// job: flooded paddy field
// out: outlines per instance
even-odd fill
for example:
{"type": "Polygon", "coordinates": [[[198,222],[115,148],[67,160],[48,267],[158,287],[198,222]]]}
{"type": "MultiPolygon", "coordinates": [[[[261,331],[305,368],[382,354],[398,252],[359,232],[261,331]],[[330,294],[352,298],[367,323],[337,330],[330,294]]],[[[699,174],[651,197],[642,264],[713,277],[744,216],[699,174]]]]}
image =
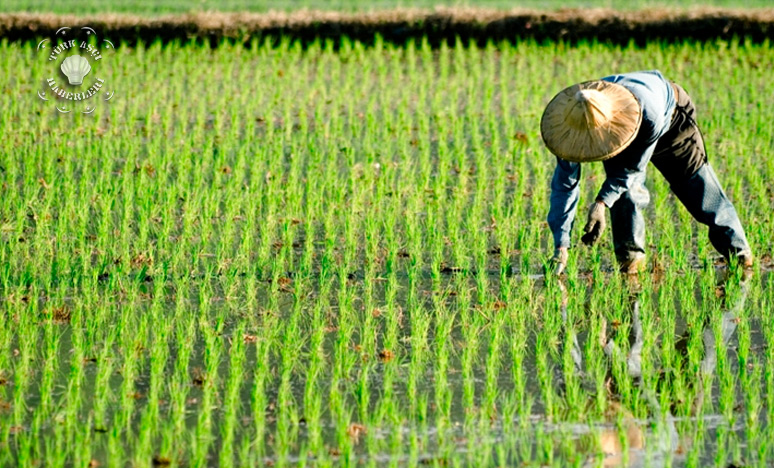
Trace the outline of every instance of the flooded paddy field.
{"type": "MultiPolygon", "coordinates": [[[[651,44],[645,47],[529,42],[431,48],[421,41],[404,46],[318,43],[305,48],[289,40],[277,45],[202,47],[177,43],[118,48],[104,65],[121,97],[88,115],[64,116],[34,96],[48,69],[31,44],[0,44],[0,61],[16,73],[1,82],[0,229],[0,466],[769,466],[772,462],[774,399],[771,245],[774,122],[770,47],[746,42],[651,44]],[[542,276],[552,248],[546,217],[553,159],[540,141],[538,122],[544,105],[563,86],[610,73],[655,68],[682,85],[695,99],[711,162],[743,222],[758,261],[750,273],[725,265],[656,170],[649,173],[648,269],[635,278],[615,274],[610,234],[595,248],[573,247],[565,278],[542,276]]],[[[581,205],[590,200],[604,178],[601,166],[583,172],[581,205]]]]}

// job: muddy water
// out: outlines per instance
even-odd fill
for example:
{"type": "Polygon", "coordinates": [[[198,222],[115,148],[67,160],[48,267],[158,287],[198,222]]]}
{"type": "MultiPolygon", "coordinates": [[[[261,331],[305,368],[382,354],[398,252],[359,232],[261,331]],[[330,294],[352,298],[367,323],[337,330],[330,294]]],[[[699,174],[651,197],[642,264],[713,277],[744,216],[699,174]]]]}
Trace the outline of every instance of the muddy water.
{"type": "MultiPolygon", "coordinates": [[[[651,366],[639,352],[646,346],[639,303],[648,291],[634,291],[627,306],[630,326],[621,331],[609,322],[602,335],[590,329],[588,321],[566,323],[572,315],[565,300],[560,309],[563,335],[571,327],[575,338],[559,337],[555,353],[549,359],[555,405],[573,407],[595,404],[595,380],[587,374],[589,348],[598,346],[610,369],[606,398],[616,410],[607,418],[590,420],[559,411],[549,415],[540,376],[537,333],[529,333],[523,366],[526,385],[523,400],[517,401],[507,335],[500,348],[503,355],[497,372],[487,370],[488,332],[483,333],[468,373],[464,363],[466,335],[461,324],[456,323],[450,335],[451,350],[443,376],[431,351],[412,395],[409,389],[410,329],[408,316],[400,330],[405,347],[394,360],[370,358],[357,363],[344,381],[334,381],[332,369],[325,369],[316,389],[323,407],[320,422],[312,426],[305,419],[305,364],[309,356],[302,357],[289,382],[294,404],[294,420],[286,421],[278,409],[280,352],[271,353],[271,377],[266,389],[265,432],[262,440],[254,440],[253,382],[257,359],[254,348],[248,346],[236,438],[243,448],[236,460],[280,465],[317,464],[476,466],[513,465],[590,466],[720,466],[767,463],[770,459],[764,442],[774,435],[767,424],[768,396],[765,378],[759,382],[761,402],[747,403],[740,377],[738,317],[749,317],[749,341],[754,363],[767,363],[758,300],[770,274],[746,279],[733,299],[725,304],[715,333],[706,325],[692,323],[678,313],[673,331],[676,356],[684,363],[689,362],[687,341],[696,340],[698,374],[690,385],[701,385],[699,375],[709,376],[710,386],[697,393],[704,399],[704,409],[696,414],[679,414],[685,402],[669,400],[671,394],[638,387],[643,367],[651,366]],[[617,401],[613,366],[620,366],[631,378],[643,416],[636,416],[617,401]],[[722,413],[721,384],[716,376],[719,349],[725,351],[734,389],[733,411],[722,413]],[[370,421],[349,452],[342,448],[342,414],[348,414],[351,421],[370,421]],[[573,366],[580,380],[581,402],[565,404],[564,374],[568,365],[573,366]],[[340,391],[342,412],[331,408],[332,395],[340,391]],[[755,428],[748,424],[754,411],[759,418],[755,428]],[[617,333],[626,333],[623,349],[617,333]],[[262,446],[257,456],[249,444],[262,446]],[[690,330],[703,325],[701,334],[690,330]],[[757,412],[749,409],[759,403],[757,412]]],[[[111,427],[112,417],[92,429],[94,459],[111,459],[107,433],[118,430],[129,459],[147,407],[151,366],[142,366],[133,384],[138,396],[130,428],[111,427]]],[[[226,447],[219,427],[224,413],[225,383],[231,371],[227,352],[220,358],[218,398],[212,408],[212,428],[208,464],[217,465],[226,447]]],[[[60,357],[53,402],[67,400],[72,331],[64,324],[61,328],[60,357]]],[[[194,434],[202,412],[203,387],[192,382],[187,397],[190,403],[185,416],[186,429],[194,434]]],[[[418,287],[428,297],[459,285],[461,271],[440,278],[420,277],[418,287]]],[[[200,337],[192,346],[191,369],[205,367],[205,341],[200,337]]],[[[120,410],[123,376],[116,371],[109,382],[116,397],[112,415],[120,410]]],[[[96,365],[86,366],[83,395],[95,393],[96,365]]],[[[221,338],[225,343],[240,339],[233,331],[240,318],[229,315],[221,338]]],[[[324,348],[332,368],[337,351],[337,333],[327,334],[324,348]]],[[[40,400],[36,381],[25,399],[32,416],[40,400]]],[[[82,404],[78,418],[87,424],[94,408],[88,397],[82,404]]],[[[163,425],[169,412],[169,395],[164,395],[159,409],[163,425]]],[[[534,295],[547,294],[541,277],[532,278],[534,295]]],[[[173,373],[177,350],[171,346],[167,372],[173,373]]],[[[290,295],[279,307],[289,314],[295,302],[290,295]]],[[[491,289],[498,290],[500,277],[493,273],[489,278],[491,289]]],[[[662,374],[687,371],[658,364],[662,374]]],[[[57,428],[55,419],[43,428],[44,434],[57,428]]],[[[431,344],[437,331],[431,327],[427,339],[431,344]]],[[[385,299],[377,293],[375,303],[385,299]]]]}

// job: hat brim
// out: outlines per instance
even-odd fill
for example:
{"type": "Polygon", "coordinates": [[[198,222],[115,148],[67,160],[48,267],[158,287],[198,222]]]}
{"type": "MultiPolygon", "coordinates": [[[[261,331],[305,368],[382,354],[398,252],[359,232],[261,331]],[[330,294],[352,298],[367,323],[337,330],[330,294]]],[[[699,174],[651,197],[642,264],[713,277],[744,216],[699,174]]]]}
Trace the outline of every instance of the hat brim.
{"type": "Polygon", "coordinates": [[[594,80],[576,84],[566,88],[556,95],[547,105],[541,118],[541,137],[550,151],[560,158],[575,162],[588,162],[601,161],[614,157],[627,148],[636,137],[642,122],[642,109],[638,99],[631,91],[622,85],[600,80],[594,80]],[[595,90],[604,94],[611,102],[614,113],[606,124],[593,128],[575,128],[567,124],[567,116],[570,108],[578,103],[574,96],[581,90],[595,90]]]}

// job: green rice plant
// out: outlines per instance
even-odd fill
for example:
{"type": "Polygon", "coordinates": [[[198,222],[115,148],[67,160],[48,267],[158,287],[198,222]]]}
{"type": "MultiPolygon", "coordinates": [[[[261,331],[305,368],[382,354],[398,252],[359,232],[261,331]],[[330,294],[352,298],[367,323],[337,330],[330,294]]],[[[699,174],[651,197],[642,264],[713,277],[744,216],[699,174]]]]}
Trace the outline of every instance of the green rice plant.
{"type": "MultiPolygon", "coordinates": [[[[106,465],[477,465],[579,466],[610,461],[602,452],[602,431],[615,431],[622,461],[644,456],[653,465],[768,464],[771,456],[769,421],[772,417],[771,318],[769,147],[774,130],[766,111],[772,85],[767,73],[768,45],[741,41],[615,46],[593,42],[447,43],[432,49],[428,38],[396,44],[318,40],[305,45],[286,39],[206,47],[196,41],[121,45],[104,65],[122,96],[91,115],[61,115],[41,101],[26,107],[18,103],[50,69],[31,43],[0,43],[0,60],[18,73],[2,83],[0,233],[0,415],[0,465],[106,465]],[[649,170],[650,207],[646,211],[649,269],[635,281],[617,275],[609,234],[594,248],[573,245],[565,278],[544,277],[542,269],[554,245],[545,223],[554,160],[541,143],[538,124],[544,104],[563,86],[603,74],[656,66],[687,89],[696,102],[710,161],[738,210],[759,262],[751,274],[720,265],[703,227],[693,222],[655,170],[649,170]],[[631,418],[642,434],[644,450],[626,438],[631,418]]],[[[593,198],[605,172],[594,166],[583,168],[579,207],[593,198]]]]}

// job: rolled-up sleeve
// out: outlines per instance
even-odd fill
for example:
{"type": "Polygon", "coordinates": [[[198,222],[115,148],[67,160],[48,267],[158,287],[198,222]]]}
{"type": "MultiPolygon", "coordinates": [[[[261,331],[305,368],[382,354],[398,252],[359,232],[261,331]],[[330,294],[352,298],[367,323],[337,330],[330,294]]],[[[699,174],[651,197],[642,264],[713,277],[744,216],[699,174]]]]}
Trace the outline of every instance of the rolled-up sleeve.
{"type": "Polygon", "coordinates": [[[579,196],[580,163],[565,161],[557,157],[557,164],[552,179],[551,186],[550,207],[547,221],[553,234],[555,247],[570,247],[570,234],[575,217],[579,196]]]}

